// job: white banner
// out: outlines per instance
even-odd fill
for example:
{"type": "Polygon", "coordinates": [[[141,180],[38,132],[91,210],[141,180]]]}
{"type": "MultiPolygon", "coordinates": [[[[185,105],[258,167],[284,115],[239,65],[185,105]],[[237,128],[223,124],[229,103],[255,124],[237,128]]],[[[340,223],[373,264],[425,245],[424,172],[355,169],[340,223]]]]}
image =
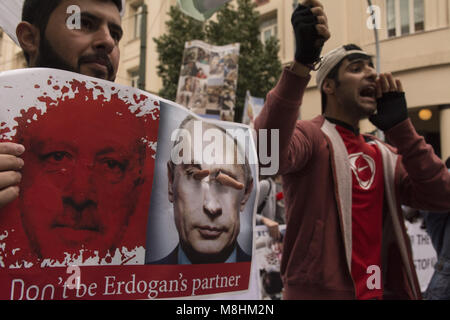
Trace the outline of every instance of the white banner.
{"type": "Polygon", "coordinates": [[[425,291],[430,281],[434,271],[434,266],[437,262],[437,258],[436,253],[432,245],[431,240],[425,229],[421,228],[422,223],[422,219],[421,219],[413,223],[406,221],[405,222],[407,228],[407,232],[410,238],[412,247],[414,264],[416,269],[421,290],[423,292],[425,291]]]}

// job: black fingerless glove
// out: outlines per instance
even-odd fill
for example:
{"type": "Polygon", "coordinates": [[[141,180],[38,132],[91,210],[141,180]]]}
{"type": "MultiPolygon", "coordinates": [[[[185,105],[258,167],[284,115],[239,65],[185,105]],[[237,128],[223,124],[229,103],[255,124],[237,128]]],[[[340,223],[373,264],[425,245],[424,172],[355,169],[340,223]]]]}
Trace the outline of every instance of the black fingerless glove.
{"type": "Polygon", "coordinates": [[[384,131],[388,130],[408,118],[407,105],[404,92],[388,92],[383,94],[381,98],[377,99],[377,114],[370,116],[369,119],[376,127],[384,131]]]}
{"type": "Polygon", "coordinates": [[[313,15],[311,8],[299,4],[295,11],[292,13],[291,22],[295,33],[296,45],[295,60],[305,65],[311,64],[319,60],[323,45],[323,44],[319,47],[316,46],[317,39],[321,38],[316,29],[318,22],[317,17],[313,15]]]}

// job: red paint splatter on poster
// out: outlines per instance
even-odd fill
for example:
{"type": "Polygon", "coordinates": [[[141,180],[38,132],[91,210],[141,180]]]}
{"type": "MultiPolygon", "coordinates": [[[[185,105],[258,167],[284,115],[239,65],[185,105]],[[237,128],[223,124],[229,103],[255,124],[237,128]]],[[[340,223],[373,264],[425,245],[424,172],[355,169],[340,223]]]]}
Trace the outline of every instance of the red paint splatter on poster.
{"type": "MultiPolygon", "coordinates": [[[[145,247],[145,238],[156,150],[148,144],[157,142],[159,109],[145,110],[123,100],[114,92],[108,99],[102,87],[88,88],[85,82],[74,80],[67,86],[52,86],[63,95],[55,100],[44,93],[36,99],[46,104],[45,112],[34,106],[20,112],[20,116],[14,119],[17,123],[14,142],[25,144],[23,176],[19,199],[5,208],[0,216],[0,225],[8,232],[4,241],[6,247],[1,254],[6,267],[19,261],[30,261],[37,265],[45,259],[62,261],[67,257],[77,256],[83,248],[83,260],[98,257],[99,261],[104,258],[106,263],[111,262],[117,250],[122,253],[124,263],[131,259],[123,251],[131,251],[137,247],[145,247]],[[74,97],[66,96],[71,91],[75,93],[74,97]]],[[[143,94],[132,98],[138,104],[149,98],[143,94]]],[[[0,135],[11,131],[3,122],[0,128],[0,135]]],[[[53,84],[50,76],[48,85],[53,84]]],[[[36,83],[35,88],[41,87],[36,83]]]]}

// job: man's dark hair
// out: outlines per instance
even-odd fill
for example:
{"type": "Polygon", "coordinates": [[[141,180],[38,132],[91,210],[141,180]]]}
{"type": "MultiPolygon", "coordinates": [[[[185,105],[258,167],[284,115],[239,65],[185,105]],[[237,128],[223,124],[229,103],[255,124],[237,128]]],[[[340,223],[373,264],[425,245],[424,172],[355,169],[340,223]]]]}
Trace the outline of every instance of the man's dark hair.
{"type": "Polygon", "coordinates": [[[272,271],[268,271],[270,272],[263,272],[262,279],[263,277],[263,287],[267,294],[270,295],[274,295],[278,293],[281,293],[283,289],[283,285],[281,277],[280,272],[272,271]]]}
{"type": "MultiPolygon", "coordinates": [[[[330,79],[335,81],[336,87],[340,87],[340,83],[338,77],[338,73],[339,69],[345,59],[346,60],[353,61],[361,58],[371,60],[371,58],[366,55],[358,53],[353,53],[342,60],[334,67],[333,68],[326,77],[325,79],[330,79]]],[[[321,91],[322,113],[322,114],[326,111],[327,98],[326,94],[319,88],[321,91]]],[[[362,48],[354,44],[349,44],[343,46],[346,51],[358,50],[362,50],[362,48]]]]}
{"type": "MultiPolygon", "coordinates": [[[[46,28],[51,14],[56,8],[63,0],[25,0],[23,5],[22,14],[22,21],[26,21],[35,26],[40,30],[40,35],[42,40],[44,37],[46,28]]],[[[108,1],[113,2],[117,7],[119,11],[122,11],[122,0],[100,0],[105,2],[108,1]]],[[[25,57],[28,65],[29,63],[29,57],[28,53],[24,52],[25,57]]]]}
{"type": "Polygon", "coordinates": [[[445,163],[446,167],[450,169],[450,157],[448,157],[445,163]]]}

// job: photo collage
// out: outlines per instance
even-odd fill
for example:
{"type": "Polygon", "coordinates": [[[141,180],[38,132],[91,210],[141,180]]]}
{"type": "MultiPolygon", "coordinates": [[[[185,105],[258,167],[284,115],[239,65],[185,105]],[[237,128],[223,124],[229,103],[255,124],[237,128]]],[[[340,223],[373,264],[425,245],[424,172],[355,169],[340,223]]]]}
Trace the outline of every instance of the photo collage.
{"type": "Polygon", "coordinates": [[[233,44],[220,47],[207,44],[201,41],[186,42],[185,48],[178,86],[176,102],[184,106],[193,112],[203,117],[227,121],[233,121],[234,117],[234,112],[238,74],[239,44],[233,44]]]}

